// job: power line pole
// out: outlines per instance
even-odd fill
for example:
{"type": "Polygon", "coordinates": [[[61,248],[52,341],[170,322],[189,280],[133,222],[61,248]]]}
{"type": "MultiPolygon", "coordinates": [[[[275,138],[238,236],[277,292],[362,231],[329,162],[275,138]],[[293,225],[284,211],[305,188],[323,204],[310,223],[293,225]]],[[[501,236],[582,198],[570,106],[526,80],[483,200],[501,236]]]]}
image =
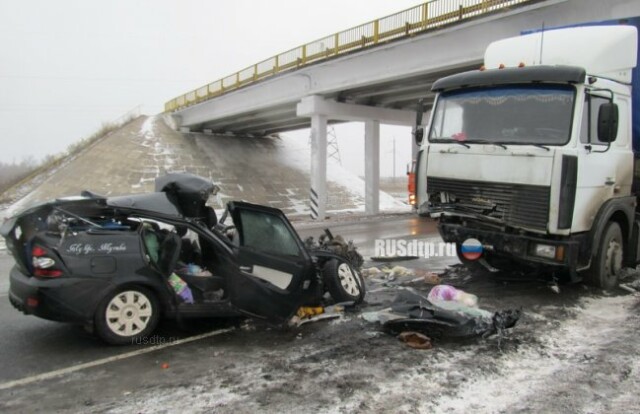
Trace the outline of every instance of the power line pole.
{"type": "Polygon", "coordinates": [[[338,145],[337,136],[335,130],[333,126],[329,126],[327,129],[328,147],[328,158],[332,158],[336,160],[342,166],[340,153],[338,145]]]}
{"type": "Polygon", "coordinates": [[[396,173],[396,138],[394,135],[393,140],[393,177],[395,183],[396,173]]]}

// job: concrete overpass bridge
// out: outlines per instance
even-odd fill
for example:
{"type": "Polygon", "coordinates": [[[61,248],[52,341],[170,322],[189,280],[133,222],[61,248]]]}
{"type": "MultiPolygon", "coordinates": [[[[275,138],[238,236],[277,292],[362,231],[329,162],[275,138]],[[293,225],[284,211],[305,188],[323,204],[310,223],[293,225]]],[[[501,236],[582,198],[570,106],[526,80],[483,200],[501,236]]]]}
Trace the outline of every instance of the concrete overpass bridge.
{"type": "Polygon", "coordinates": [[[440,77],[481,66],[486,46],[494,40],[517,35],[524,30],[635,16],[640,15],[640,2],[635,0],[433,0],[409,9],[326,37],[272,57],[233,74],[182,95],[166,103],[164,111],[172,117],[176,126],[184,131],[261,136],[311,127],[312,147],[310,201],[313,217],[322,220],[325,216],[326,203],[327,123],[357,121],[365,123],[365,177],[366,213],[378,213],[379,199],[379,124],[412,126],[415,121],[415,106],[418,98],[426,98],[427,108],[433,103],[433,95],[429,92],[432,83],[440,77]]]}

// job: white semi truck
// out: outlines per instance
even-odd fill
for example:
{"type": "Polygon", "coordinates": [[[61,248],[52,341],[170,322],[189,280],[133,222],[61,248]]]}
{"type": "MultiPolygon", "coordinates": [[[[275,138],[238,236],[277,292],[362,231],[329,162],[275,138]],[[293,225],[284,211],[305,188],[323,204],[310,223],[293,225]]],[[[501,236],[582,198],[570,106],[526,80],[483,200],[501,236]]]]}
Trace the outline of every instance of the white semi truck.
{"type": "Polygon", "coordinates": [[[416,169],[416,201],[419,214],[437,218],[442,239],[457,244],[463,264],[491,270],[527,266],[548,268],[551,274],[569,274],[574,281],[583,280],[606,290],[616,286],[622,267],[635,267],[639,260],[640,219],[637,194],[640,188],[640,78],[637,66],[639,17],[609,24],[541,31],[494,42],[486,50],[484,68],[439,79],[431,88],[437,93],[428,127],[423,129],[418,121],[415,132],[416,140],[420,146],[416,169]],[[475,262],[464,254],[466,246],[483,252],[475,262]]]}

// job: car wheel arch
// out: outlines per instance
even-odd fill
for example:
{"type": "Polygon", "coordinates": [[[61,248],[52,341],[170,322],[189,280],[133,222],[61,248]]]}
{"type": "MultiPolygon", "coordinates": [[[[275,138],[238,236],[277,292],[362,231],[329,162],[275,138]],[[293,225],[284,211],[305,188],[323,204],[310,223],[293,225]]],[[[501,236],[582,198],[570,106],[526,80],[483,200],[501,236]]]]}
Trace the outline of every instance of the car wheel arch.
{"type": "Polygon", "coordinates": [[[141,287],[149,290],[155,295],[159,305],[159,310],[161,317],[167,312],[167,306],[171,306],[170,296],[168,292],[163,292],[161,287],[146,280],[134,279],[136,280],[129,280],[119,283],[111,285],[109,289],[106,289],[96,303],[92,313],[92,320],[99,308],[101,303],[109,296],[115,292],[126,288],[141,287]]]}

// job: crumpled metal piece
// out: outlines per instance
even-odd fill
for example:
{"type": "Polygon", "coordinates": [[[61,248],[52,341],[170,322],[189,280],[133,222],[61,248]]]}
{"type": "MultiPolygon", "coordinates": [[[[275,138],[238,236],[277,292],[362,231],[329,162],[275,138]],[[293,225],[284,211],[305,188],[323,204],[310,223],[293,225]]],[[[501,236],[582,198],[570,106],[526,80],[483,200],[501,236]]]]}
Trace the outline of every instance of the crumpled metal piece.
{"type": "Polygon", "coordinates": [[[347,259],[358,271],[365,261],[357,250],[357,248],[352,241],[346,242],[343,237],[339,235],[333,236],[329,229],[325,229],[325,233],[319,237],[317,241],[311,236],[304,240],[306,249],[312,252],[315,251],[326,251],[347,259]]]}
{"type": "Polygon", "coordinates": [[[465,306],[456,302],[438,301],[432,302],[410,288],[399,292],[390,309],[384,313],[383,330],[389,334],[396,335],[406,331],[415,331],[436,339],[448,338],[453,339],[461,339],[479,336],[485,337],[515,326],[521,315],[521,310],[504,310],[493,313],[479,308],[465,306]]]}

